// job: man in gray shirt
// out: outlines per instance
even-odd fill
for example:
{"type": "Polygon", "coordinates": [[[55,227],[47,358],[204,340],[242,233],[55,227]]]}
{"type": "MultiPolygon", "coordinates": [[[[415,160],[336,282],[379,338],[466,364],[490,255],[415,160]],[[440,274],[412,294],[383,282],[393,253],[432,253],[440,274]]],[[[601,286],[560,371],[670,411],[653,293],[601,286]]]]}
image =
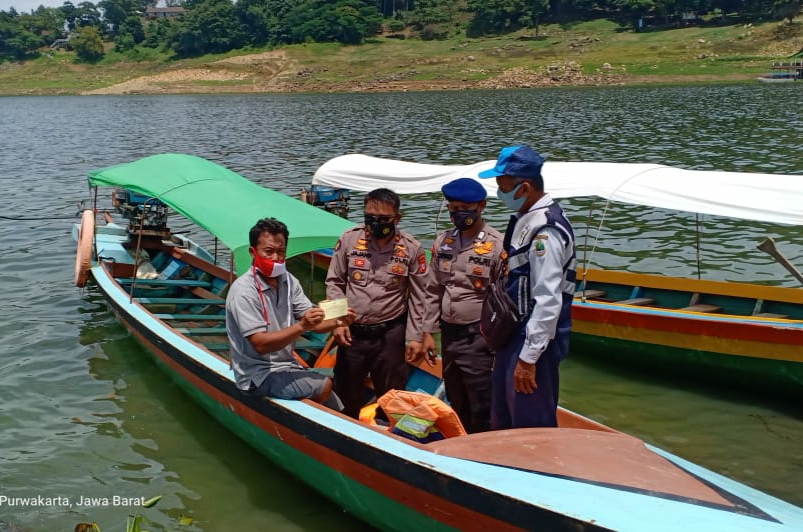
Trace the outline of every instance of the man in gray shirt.
{"type": "Polygon", "coordinates": [[[309,398],[340,411],[343,405],[332,391],[332,379],[320,373],[304,368],[293,355],[294,342],[306,331],[328,332],[339,326],[349,326],[354,320],[355,314],[352,308],[345,317],[323,320],[324,311],[311,303],[304,293],[298,280],[286,270],[285,261],[289,233],[285,224],[273,218],[258,220],[249,233],[250,253],[253,260],[251,268],[233,283],[226,300],[226,324],[231,350],[231,363],[238,389],[250,395],[260,395],[286,399],[309,398]]]}

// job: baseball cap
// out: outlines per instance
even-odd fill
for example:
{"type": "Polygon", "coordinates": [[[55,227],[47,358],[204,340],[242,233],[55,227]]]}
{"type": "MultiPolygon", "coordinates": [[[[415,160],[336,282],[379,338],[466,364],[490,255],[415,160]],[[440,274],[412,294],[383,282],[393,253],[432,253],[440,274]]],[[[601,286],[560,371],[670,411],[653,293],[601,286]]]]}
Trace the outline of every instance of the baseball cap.
{"type": "Polygon", "coordinates": [[[491,169],[478,173],[479,178],[494,178],[501,175],[530,179],[540,177],[544,159],[537,151],[527,146],[509,146],[501,150],[495,166],[491,169]]]}

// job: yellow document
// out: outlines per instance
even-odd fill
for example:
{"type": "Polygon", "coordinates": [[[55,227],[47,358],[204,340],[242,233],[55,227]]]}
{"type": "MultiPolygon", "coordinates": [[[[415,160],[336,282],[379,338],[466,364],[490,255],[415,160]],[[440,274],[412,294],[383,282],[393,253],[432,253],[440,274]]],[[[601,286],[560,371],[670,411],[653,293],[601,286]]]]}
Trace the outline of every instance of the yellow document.
{"type": "Polygon", "coordinates": [[[346,297],[333,300],[324,300],[320,301],[319,306],[324,312],[324,320],[342,317],[348,314],[348,301],[346,297]]]}

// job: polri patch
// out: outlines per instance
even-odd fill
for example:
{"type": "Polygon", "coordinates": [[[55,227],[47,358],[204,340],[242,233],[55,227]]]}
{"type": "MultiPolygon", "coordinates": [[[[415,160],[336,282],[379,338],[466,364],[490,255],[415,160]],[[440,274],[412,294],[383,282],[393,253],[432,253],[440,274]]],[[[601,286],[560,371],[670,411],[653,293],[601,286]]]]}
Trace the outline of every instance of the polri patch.
{"type": "Polygon", "coordinates": [[[424,253],[420,253],[417,258],[418,263],[419,265],[418,269],[418,273],[421,274],[426,273],[427,269],[426,260],[426,256],[424,253]]]}

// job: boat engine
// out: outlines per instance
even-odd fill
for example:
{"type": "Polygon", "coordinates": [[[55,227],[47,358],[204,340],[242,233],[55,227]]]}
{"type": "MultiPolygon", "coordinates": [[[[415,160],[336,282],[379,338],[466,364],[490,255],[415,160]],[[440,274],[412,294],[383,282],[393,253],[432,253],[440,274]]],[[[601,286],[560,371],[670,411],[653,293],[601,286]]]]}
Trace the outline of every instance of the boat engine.
{"type": "Polygon", "coordinates": [[[301,200],[312,205],[323,209],[346,219],[349,211],[348,203],[350,198],[349,190],[340,188],[336,189],[332,187],[319,185],[312,185],[308,188],[302,188],[301,196],[301,200]]]}
{"type": "Polygon", "coordinates": [[[120,213],[122,217],[128,220],[128,236],[140,235],[144,238],[152,237],[160,240],[171,236],[171,232],[167,224],[168,207],[156,198],[141,195],[123,188],[116,188],[112,195],[113,205],[116,212],[120,213]]]}

